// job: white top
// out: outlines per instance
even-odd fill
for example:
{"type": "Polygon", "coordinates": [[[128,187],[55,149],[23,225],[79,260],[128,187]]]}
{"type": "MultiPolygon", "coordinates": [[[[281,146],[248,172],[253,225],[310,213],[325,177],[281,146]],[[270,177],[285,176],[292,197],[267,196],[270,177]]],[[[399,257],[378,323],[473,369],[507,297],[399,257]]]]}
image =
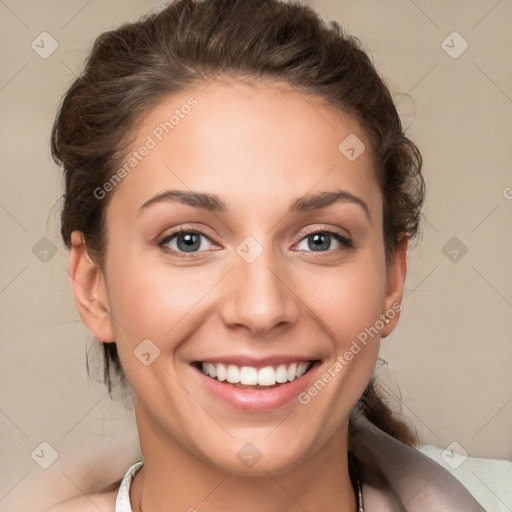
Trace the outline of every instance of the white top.
{"type": "Polygon", "coordinates": [[[137,473],[143,466],[143,461],[139,461],[130,467],[124,476],[121,482],[118,492],[116,500],[115,512],[132,512],[129,494],[129,490],[134,477],[137,473]]]}

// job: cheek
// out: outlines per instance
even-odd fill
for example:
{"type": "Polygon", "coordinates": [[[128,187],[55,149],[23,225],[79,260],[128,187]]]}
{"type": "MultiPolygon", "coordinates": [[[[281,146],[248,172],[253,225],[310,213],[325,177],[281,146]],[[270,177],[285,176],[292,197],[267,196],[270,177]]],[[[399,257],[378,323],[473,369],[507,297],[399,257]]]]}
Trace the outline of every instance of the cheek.
{"type": "Polygon", "coordinates": [[[299,294],[307,305],[325,325],[326,329],[342,344],[355,337],[366,328],[374,324],[382,310],[385,297],[385,287],[384,266],[379,262],[369,258],[352,265],[341,266],[336,269],[328,269],[316,270],[308,275],[307,279],[303,277],[299,280],[300,286],[299,294]]]}
{"type": "Polygon", "coordinates": [[[141,258],[138,262],[127,257],[121,266],[111,269],[109,284],[109,298],[118,348],[123,363],[130,363],[130,356],[142,341],[148,339],[154,342],[161,351],[172,352],[183,339],[201,323],[199,316],[210,311],[208,296],[219,280],[217,273],[205,267],[185,267],[178,269],[163,265],[149,265],[141,258]]]}
{"type": "Polygon", "coordinates": [[[325,394],[323,400],[333,412],[333,418],[341,418],[358,399],[366,387],[375,367],[380,347],[380,332],[384,324],[380,318],[385,298],[385,267],[383,262],[371,255],[369,250],[367,257],[361,257],[356,264],[341,267],[335,271],[316,276],[314,280],[304,280],[302,296],[307,298],[307,304],[323,324],[322,328],[333,341],[332,348],[332,356],[326,363],[320,379],[328,383],[330,391],[325,394]]]}
{"type": "Polygon", "coordinates": [[[145,397],[144,402],[157,404],[167,403],[176,408],[183,404],[182,390],[175,378],[172,360],[176,354],[177,347],[198,325],[196,310],[206,292],[206,283],[185,273],[178,273],[149,267],[139,270],[142,266],[130,267],[127,263],[123,269],[116,272],[111,281],[112,314],[118,354],[124,371],[132,389],[136,394],[145,397]]]}
{"type": "Polygon", "coordinates": [[[194,279],[179,276],[175,276],[171,279],[163,273],[148,271],[144,272],[139,270],[130,272],[127,267],[125,274],[119,275],[117,280],[118,286],[113,281],[112,306],[112,315],[124,324],[134,342],[140,337],[149,338],[160,338],[174,326],[193,306],[198,299],[198,292],[194,283],[194,279]]]}

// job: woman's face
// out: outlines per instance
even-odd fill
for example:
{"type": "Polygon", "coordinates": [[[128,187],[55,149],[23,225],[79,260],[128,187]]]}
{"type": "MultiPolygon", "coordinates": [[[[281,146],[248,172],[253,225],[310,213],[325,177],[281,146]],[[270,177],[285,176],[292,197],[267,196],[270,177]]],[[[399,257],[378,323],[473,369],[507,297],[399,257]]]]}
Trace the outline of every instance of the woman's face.
{"type": "Polygon", "coordinates": [[[389,334],[396,324],[405,273],[405,249],[399,252],[386,273],[382,228],[382,198],[373,171],[369,143],[357,122],[290,88],[265,83],[256,86],[216,82],[169,98],[143,119],[131,150],[137,152],[120,184],[115,187],[107,212],[107,247],[104,276],[99,273],[94,294],[111,312],[89,317],[81,309],[82,319],[99,340],[116,341],[122,365],[132,388],[141,444],[150,438],[161,445],[179,445],[196,456],[226,470],[238,472],[280,471],[313,457],[332,443],[345,442],[349,412],[364,390],[372,374],[378,354],[380,337],[389,334]],[[222,380],[202,374],[202,363],[222,380]],[[393,319],[385,328],[382,315],[388,311],[393,319]],[[294,368],[310,369],[297,379],[294,368]],[[239,373],[246,385],[234,384],[239,373]],[[172,236],[180,228],[185,234],[172,236]]]}

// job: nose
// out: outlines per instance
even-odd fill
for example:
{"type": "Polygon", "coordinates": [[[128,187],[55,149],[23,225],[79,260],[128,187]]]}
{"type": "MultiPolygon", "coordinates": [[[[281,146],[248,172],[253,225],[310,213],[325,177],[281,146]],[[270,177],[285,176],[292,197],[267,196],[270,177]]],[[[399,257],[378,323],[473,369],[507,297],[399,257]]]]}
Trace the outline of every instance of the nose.
{"type": "Polygon", "coordinates": [[[225,285],[223,300],[220,309],[220,313],[225,324],[232,329],[247,329],[253,337],[265,335],[281,329],[286,325],[290,325],[296,322],[299,316],[301,299],[295,293],[289,270],[285,268],[285,262],[278,262],[270,250],[265,250],[252,262],[245,261],[242,257],[236,256],[234,268],[229,273],[225,285]]]}

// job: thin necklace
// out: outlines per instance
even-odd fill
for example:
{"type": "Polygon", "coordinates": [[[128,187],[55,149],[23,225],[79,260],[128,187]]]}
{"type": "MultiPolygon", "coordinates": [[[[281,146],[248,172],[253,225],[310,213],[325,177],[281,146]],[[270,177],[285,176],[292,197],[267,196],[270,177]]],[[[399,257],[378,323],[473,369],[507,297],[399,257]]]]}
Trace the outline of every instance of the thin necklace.
{"type": "Polygon", "coordinates": [[[357,462],[352,454],[349,451],[348,455],[349,463],[349,475],[356,493],[357,505],[357,512],[365,512],[363,497],[362,492],[362,487],[360,482],[360,478],[358,469],[357,462]]]}
{"type": "Polygon", "coordinates": [[[358,512],[365,512],[364,503],[362,493],[362,489],[359,480],[357,480],[357,502],[358,512]]]}

